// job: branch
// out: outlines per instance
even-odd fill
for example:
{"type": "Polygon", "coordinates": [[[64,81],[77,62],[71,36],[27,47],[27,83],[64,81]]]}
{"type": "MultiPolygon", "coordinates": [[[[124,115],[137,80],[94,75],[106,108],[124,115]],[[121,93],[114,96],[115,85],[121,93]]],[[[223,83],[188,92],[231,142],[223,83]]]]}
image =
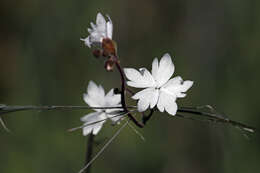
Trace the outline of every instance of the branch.
{"type": "MultiPolygon", "coordinates": [[[[17,106],[4,105],[0,105],[0,115],[14,112],[23,111],[35,110],[40,111],[58,110],[76,110],[93,109],[120,109],[124,108],[122,106],[112,107],[98,107],[80,106],[69,106],[71,105],[65,106],[37,106],[33,105],[17,106]]],[[[135,106],[130,106],[126,108],[135,108],[135,106]]]]}
{"type": "Polygon", "coordinates": [[[121,126],[116,132],[108,141],[101,149],[92,159],[93,160],[91,160],[85,165],[86,166],[82,168],[78,173],[83,173],[83,171],[89,167],[103,152],[109,145],[120,133],[126,126],[129,122],[129,120],[127,120],[126,123],[121,126]]]}
{"type": "MultiPolygon", "coordinates": [[[[125,76],[123,71],[119,63],[119,62],[115,56],[116,60],[115,63],[118,70],[120,74],[121,80],[121,102],[123,109],[127,112],[129,112],[126,104],[125,97],[125,93],[126,89],[125,85],[126,81],[125,80],[125,76]]],[[[128,116],[138,127],[143,128],[144,126],[143,124],[137,121],[131,113],[129,113],[128,116]]]]}
{"type": "MultiPolygon", "coordinates": [[[[91,132],[88,138],[87,143],[86,149],[87,147],[86,154],[86,161],[84,166],[86,165],[91,161],[92,157],[93,148],[94,140],[94,136],[96,136],[92,133],[91,132]]],[[[89,166],[85,171],[85,173],[90,173],[91,171],[91,165],[89,165],[89,166]]]]}
{"type": "Polygon", "coordinates": [[[154,110],[152,109],[150,109],[150,113],[146,116],[144,113],[143,116],[142,120],[143,124],[146,124],[148,120],[152,117],[154,110]]]}
{"type": "MultiPolygon", "coordinates": [[[[247,132],[254,133],[256,130],[256,128],[242,123],[237,121],[232,120],[228,118],[222,114],[217,113],[212,107],[206,106],[201,106],[199,107],[180,107],[177,112],[179,113],[176,116],[187,119],[200,120],[201,120],[214,123],[221,123],[233,126],[247,132]],[[203,108],[207,108],[211,111],[208,111],[200,110],[203,108]],[[187,114],[189,114],[190,117],[185,116],[181,115],[182,113],[187,114]]],[[[121,109],[124,107],[100,107],[78,106],[36,106],[30,105],[22,106],[0,105],[0,118],[4,114],[21,111],[40,110],[40,111],[51,110],[75,110],[94,109],[121,109]]],[[[133,121],[139,125],[140,125],[140,123],[129,113],[133,111],[134,110],[129,110],[127,109],[132,109],[137,107],[135,106],[127,106],[126,105],[127,111],[122,114],[129,114],[133,117],[133,121]]],[[[85,126],[81,126],[77,128],[75,129],[78,129],[83,127],[85,126]]],[[[149,116],[145,118],[150,118],[149,116]]],[[[143,128],[142,123],[141,125],[143,128]]],[[[145,122],[147,121],[146,119],[145,122]]]]}
{"type": "Polygon", "coordinates": [[[7,127],[4,121],[0,115],[0,123],[3,127],[5,131],[6,130],[7,132],[11,132],[10,131],[7,127]]]}
{"type": "Polygon", "coordinates": [[[223,115],[216,112],[212,112],[215,110],[211,107],[207,106],[203,106],[199,107],[183,107],[179,108],[177,112],[180,113],[186,113],[192,115],[193,115],[193,117],[189,117],[181,115],[182,114],[177,114],[179,117],[188,119],[204,121],[206,120],[210,122],[217,123],[221,123],[230,125],[238,128],[246,132],[253,133],[256,131],[256,128],[247,125],[230,119],[223,115]],[[211,112],[201,111],[199,110],[203,108],[209,108],[211,112]],[[197,119],[199,118],[205,118],[203,119],[197,119]],[[198,117],[194,117],[194,115],[196,116],[198,117]]]}

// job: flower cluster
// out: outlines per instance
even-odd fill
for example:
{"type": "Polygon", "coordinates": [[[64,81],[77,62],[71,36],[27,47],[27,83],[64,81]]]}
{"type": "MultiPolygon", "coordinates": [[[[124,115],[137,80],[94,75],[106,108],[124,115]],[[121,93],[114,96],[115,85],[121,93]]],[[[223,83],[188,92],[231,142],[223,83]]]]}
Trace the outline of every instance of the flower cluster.
{"type": "Polygon", "coordinates": [[[170,79],[174,72],[175,67],[173,63],[169,54],[165,54],[159,62],[157,58],[154,59],[152,65],[152,75],[146,68],[142,68],[138,71],[132,68],[126,68],[124,69],[126,76],[129,80],[127,83],[129,86],[137,88],[145,88],[145,89],[135,94],[132,98],[138,101],[138,111],[141,112],[146,111],[150,105],[150,109],[154,108],[156,104],[160,112],[164,112],[165,109],[170,115],[175,115],[177,111],[177,107],[176,100],[178,98],[182,98],[186,96],[185,92],[193,85],[193,81],[185,81],[179,76],[170,79]]]}
{"type": "Polygon", "coordinates": [[[84,94],[84,99],[87,104],[92,107],[111,107],[122,106],[122,109],[93,109],[96,111],[81,118],[81,119],[86,125],[83,129],[83,134],[87,135],[91,133],[95,135],[99,132],[104,122],[108,118],[115,122],[119,121],[123,117],[120,113],[124,112],[129,115],[129,113],[125,104],[125,84],[131,87],[144,89],[132,95],[132,99],[137,100],[137,110],[140,112],[145,112],[148,108],[151,110],[156,110],[156,106],[161,113],[165,111],[174,116],[178,109],[176,102],[176,98],[182,98],[186,96],[185,92],[193,85],[193,81],[185,81],[179,76],[171,78],[174,72],[175,67],[169,54],[164,54],[160,61],[156,57],[152,63],[152,69],[150,73],[146,68],[141,68],[137,70],[133,68],[127,68],[121,69],[119,64],[118,57],[116,50],[116,45],[112,38],[113,25],[109,16],[107,16],[108,20],[107,22],[102,14],[98,12],[96,20],[96,24],[91,23],[92,28],[88,28],[89,36],[84,39],[81,39],[89,48],[94,47],[93,54],[97,57],[102,56],[106,58],[105,68],[109,71],[113,69],[113,65],[116,63],[122,79],[122,91],[118,94],[114,94],[113,89],[109,91],[106,96],[102,86],[98,86],[92,81],[88,84],[87,94],[84,94]],[[129,80],[125,82],[125,76],[129,80]],[[115,116],[119,114],[120,116],[115,116]]]}
{"type": "Polygon", "coordinates": [[[106,20],[101,13],[98,13],[97,16],[96,20],[96,24],[92,23],[93,22],[90,23],[92,28],[88,28],[89,36],[85,38],[82,38],[79,40],[84,41],[85,45],[89,47],[89,48],[93,47],[94,49],[92,53],[97,58],[102,56],[107,59],[105,62],[105,69],[108,71],[112,71],[114,66],[115,62],[117,59],[116,55],[117,51],[116,43],[112,40],[113,28],[113,24],[109,16],[107,14],[108,21],[106,21],[106,20]]]}
{"type": "Polygon", "coordinates": [[[91,107],[96,108],[93,113],[90,113],[81,118],[81,122],[82,120],[86,126],[84,126],[83,131],[83,135],[87,135],[91,133],[91,132],[95,135],[100,131],[103,125],[106,121],[107,118],[111,119],[114,123],[119,122],[119,121],[122,117],[121,113],[122,109],[114,108],[111,107],[120,107],[121,105],[121,101],[120,94],[114,94],[114,90],[112,88],[106,95],[102,86],[101,85],[97,86],[93,81],[90,81],[87,88],[87,93],[84,93],[83,96],[84,101],[91,107]],[[103,109],[98,109],[100,108],[105,108],[103,109]]]}
{"type": "Polygon", "coordinates": [[[101,46],[103,39],[107,38],[112,39],[113,27],[112,21],[111,20],[109,16],[107,16],[109,20],[108,23],[100,12],[99,14],[98,12],[96,20],[96,24],[92,23],[92,22],[90,23],[92,28],[88,28],[88,32],[91,34],[86,38],[80,40],[84,41],[85,45],[89,47],[90,48],[93,46],[101,46]]]}

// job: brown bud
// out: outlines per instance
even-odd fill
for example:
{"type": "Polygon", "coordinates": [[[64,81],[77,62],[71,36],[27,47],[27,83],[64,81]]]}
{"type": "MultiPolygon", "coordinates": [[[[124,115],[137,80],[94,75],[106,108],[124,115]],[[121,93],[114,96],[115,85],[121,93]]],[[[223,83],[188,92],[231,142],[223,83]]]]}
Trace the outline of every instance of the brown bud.
{"type": "Polygon", "coordinates": [[[102,50],[98,49],[96,49],[92,51],[92,53],[96,58],[100,58],[98,57],[102,56],[102,50]]]}
{"type": "Polygon", "coordinates": [[[116,56],[116,43],[112,40],[108,38],[104,38],[102,42],[103,54],[104,57],[109,57],[107,56],[112,55],[116,56]]]}
{"type": "Polygon", "coordinates": [[[105,69],[108,71],[113,71],[114,66],[114,62],[113,58],[110,57],[105,63],[105,69]]]}

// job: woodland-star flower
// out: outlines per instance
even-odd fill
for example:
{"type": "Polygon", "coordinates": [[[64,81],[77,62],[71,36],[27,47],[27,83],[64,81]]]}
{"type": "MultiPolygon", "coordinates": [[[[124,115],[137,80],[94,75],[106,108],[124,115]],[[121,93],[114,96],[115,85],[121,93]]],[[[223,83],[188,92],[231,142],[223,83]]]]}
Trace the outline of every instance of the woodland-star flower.
{"type": "Polygon", "coordinates": [[[88,28],[88,31],[90,35],[87,38],[81,39],[80,40],[84,41],[86,46],[88,46],[90,49],[92,45],[96,46],[101,46],[102,42],[104,38],[108,38],[112,40],[113,25],[111,20],[109,16],[107,14],[108,21],[109,22],[107,22],[101,13],[98,13],[96,19],[96,24],[92,23],[92,22],[90,23],[92,28],[88,28]]]}
{"type": "MultiPolygon", "coordinates": [[[[87,93],[84,93],[83,96],[84,101],[91,107],[116,107],[121,106],[121,95],[119,94],[114,94],[114,92],[112,88],[105,96],[105,91],[101,85],[97,86],[93,81],[90,81],[87,88],[87,93]]],[[[107,118],[109,118],[114,122],[118,122],[122,116],[115,116],[121,113],[119,112],[123,110],[121,109],[114,109],[110,108],[112,109],[93,109],[96,111],[92,113],[90,113],[81,118],[81,122],[82,120],[86,126],[83,129],[83,135],[85,136],[91,133],[91,132],[95,135],[100,131],[107,118]],[[89,124],[91,125],[86,125],[89,124]]]]}
{"type": "Polygon", "coordinates": [[[167,111],[170,115],[175,115],[177,111],[177,107],[176,100],[178,98],[182,98],[186,96],[185,92],[193,85],[193,81],[183,81],[181,77],[179,76],[170,79],[174,72],[175,67],[173,63],[169,54],[164,54],[159,63],[157,58],[153,59],[152,67],[152,74],[146,68],[142,68],[138,71],[132,68],[125,68],[124,70],[125,74],[129,81],[127,81],[127,85],[137,88],[145,88],[145,89],[135,94],[132,98],[138,101],[137,105],[139,113],[148,109],[148,107],[153,108],[157,105],[158,110],[161,112],[167,111]]]}

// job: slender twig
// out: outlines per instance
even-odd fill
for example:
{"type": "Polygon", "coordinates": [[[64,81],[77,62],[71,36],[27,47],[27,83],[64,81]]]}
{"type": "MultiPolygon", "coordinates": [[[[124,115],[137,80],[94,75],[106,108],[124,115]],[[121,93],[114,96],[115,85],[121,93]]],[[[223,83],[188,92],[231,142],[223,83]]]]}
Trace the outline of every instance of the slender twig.
{"type": "MultiPolygon", "coordinates": [[[[94,139],[95,135],[91,132],[89,135],[87,142],[86,149],[87,147],[86,154],[86,160],[84,165],[86,165],[91,161],[92,157],[93,149],[94,139]]],[[[89,166],[85,171],[85,173],[90,173],[91,171],[91,165],[89,165],[89,166]]]]}
{"type": "MultiPolygon", "coordinates": [[[[125,88],[126,83],[125,76],[123,71],[120,65],[118,60],[116,60],[115,63],[118,70],[120,74],[121,80],[121,103],[123,108],[127,113],[128,111],[128,110],[125,99],[125,94],[126,86],[125,88]]],[[[138,127],[143,128],[144,126],[144,125],[135,119],[134,116],[129,113],[128,116],[138,127]]]]}
{"type": "Polygon", "coordinates": [[[0,115],[0,123],[7,132],[11,132],[10,131],[7,127],[4,121],[0,115]]]}
{"type": "Polygon", "coordinates": [[[89,167],[103,152],[109,145],[120,133],[126,126],[129,122],[129,120],[127,120],[127,122],[121,126],[118,130],[109,140],[103,147],[92,159],[92,160],[87,163],[86,166],[85,166],[77,173],[83,173],[83,171],[89,167]]]}
{"type": "Polygon", "coordinates": [[[128,126],[141,138],[145,143],[145,138],[144,137],[134,126],[129,123],[128,122],[128,126]]]}
{"type": "Polygon", "coordinates": [[[132,97],[135,93],[133,91],[128,88],[126,88],[126,90],[132,97]]]}
{"type": "MultiPolygon", "coordinates": [[[[237,127],[243,130],[252,133],[256,132],[256,128],[247,125],[230,119],[226,117],[227,116],[221,114],[215,113],[213,108],[208,106],[207,107],[203,106],[199,106],[197,107],[181,107],[178,109],[178,113],[185,113],[189,114],[194,117],[195,115],[199,118],[205,118],[209,120],[210,122],[214,122],[223,123],[237,127]],[[210,108],[210,112],[202,111],[200,109],[205,107],[206,108],[210,108]]],[[[52,110],[74,110],[93,109],[121,109],[124,107],[99,107],[79,106],[33,106],[35,105],[20,106],[0,105],[0,114],[3,118],[3,115],[8,113],[20,111],[39,110],[39,111],[52,110]]],[[[136,108],[136,106],[126,106],[127,110],[128,112],[124,112],[124,114],[130,114],[128,113],[134,110],[128,110],[132,108],[136,108]]],[[[80,126],[82,127],[75,128],[78,129],[82,128],[85,126],[80,126]]],[[[181,118],[186,118],[187,120],[186,116],[181,118]]],[[[76,129],[71,129],[72,131],[76,129]]],[[[134,120],[136,119],[133,116],[134,120]]]]}
{"type": "MultiPolygon", "coordinates": [[[[75,110],[92,109],[118,109],[123,108],[122,106],[108,107],[98,107],[80,106],[73,106],[69,105],[63,106],[54,106],[56,105],[50,106],[39,106],[31,105],[17,106],[1,105],[0,110],[0,115],[10,113],[19,111],[36,110],[40,111],[57,110],[75,110]]],[[[135,106],[129,106],[126,108],[135,108],[135,106]]]]}
{"type": "Polygon", "coordinates": [[[213,121],[209,119],[198,119],[188,116],[177,113],[176,114],[175,116],[179,118],[182,118],[194,121],[208,122],[209,123],[213,121]]]}
{"type": "Polygon", "coordinates": [[[189,114],[201,116],[208,119],[209,121],[214,122],[218,122],[228,124],[238,128],[243,129],[243,130],[248,132],[253,133],[256,131],[256,128],[252,127],[242,123],[235,121],[231,120],[228,118],[220,114],[215,113],[211,113],[202,111],[200,111],[196,108],[195,108],[189,107],[191,108],[182,108],[178,109],[178,112],[181,113],[189,113],[189,114]]]}
{"type": "Polygon", "coordinates": [[[150,109],[150,113],[146,116],[147,115],[143,114],[143,117],[142,119],[144,126],[147,122],[152,116],[154,112],[154,110],[152,109],[150,109]]]}

